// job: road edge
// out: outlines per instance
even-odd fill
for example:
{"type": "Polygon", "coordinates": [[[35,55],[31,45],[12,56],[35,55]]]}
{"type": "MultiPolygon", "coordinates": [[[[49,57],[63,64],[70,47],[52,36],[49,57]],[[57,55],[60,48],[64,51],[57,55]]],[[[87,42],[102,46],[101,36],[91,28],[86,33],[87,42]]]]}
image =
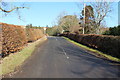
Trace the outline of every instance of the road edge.
{"type": "Polygon", "coordinates": [[[31,57],[34,52],[39,44],[40,44],[47,40],[47,36],[45,36],[32,43],[28,43],[28,45],[23,48],[25,49],[23,49],[19,52],[12,54],[7,57],[3,59],[2,60],[2,64],[1,62],[2,68],[2,72],[0,74],[0,76],[1,74],[3,78],[5,74],[6,75],[13,73],[16,69],[16,68],[21,66],[29,57],[31,57]],[[16,65],[13,64],[15,61],[19,62],[14,64],[16,65]],[[12,63],[10,65],[7,63],[12,63]],[[27,52],[28,51],[30,52],[27,52]],[[21,58],[22,57],[24,58],[21,58]],[[22,61],[19,61],[20,60],[22,61]],[[5,70],[7,71],[4,71],[5,70]]]}
{"type": "Polygon", "coordinates": [[[63,37],[64,39],[75,45],[77,45],[77,46],[82,48],[88,51],[92,52],[94,53],[89,53],[99,58],[101,58],[107,60],[108,60],[114,63],[114,62],[119,64],[115,64],[117,65],[120,65],[120,59],[119,59],[115,57],[113,57],[104,53],[97,50],[89,47],[76,42],[66,37],[63,37]]]}

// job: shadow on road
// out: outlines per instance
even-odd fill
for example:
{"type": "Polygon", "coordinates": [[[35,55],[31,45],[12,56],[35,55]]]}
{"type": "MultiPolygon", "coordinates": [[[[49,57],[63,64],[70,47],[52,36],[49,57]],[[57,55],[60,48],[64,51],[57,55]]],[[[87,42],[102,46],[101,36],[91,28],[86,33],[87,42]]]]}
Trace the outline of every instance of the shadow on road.
{"type": "MultiPolygon", "coordinates": [[[[93,55],[89,54],[90,53],[74,45],[63,42],[61,42],[61,45],[56,47],[56,49],[58,52],[58,54],[60,54],[64,55],[63,53],[59,53],[60,52],[62,52],[61,46],[62,47],[70,58],[69,62],[70,62],[72,63],[69,64],[74,65],[74,64],[75,63],[79,65],[78,66],[84,67],[80,69],[77,67],[79,69],[73,68],[69,68],[70,71],[74,74],[79,75],[83,75],[85,74],[94,75],[96,78],[97,76],[102,77],[100,76],[105,77],[119,77],[120,71],[119,66],[120,68],[120,66],[112,65],[108,64],[111,62],[107,61],[106,61],[102,59],[98,58],[93,55]],[[81,65],[77,63],[81,63],[83,65],[81,65]],[[98,73],[101,75],[96,74],[98,73]],[[74,62],[73,64],[73,60],[74,62]],[[62,45],[63,44],[65,45],[62,45]]],[[[90,77],[89,75],[88,77],[90,77]]]]}

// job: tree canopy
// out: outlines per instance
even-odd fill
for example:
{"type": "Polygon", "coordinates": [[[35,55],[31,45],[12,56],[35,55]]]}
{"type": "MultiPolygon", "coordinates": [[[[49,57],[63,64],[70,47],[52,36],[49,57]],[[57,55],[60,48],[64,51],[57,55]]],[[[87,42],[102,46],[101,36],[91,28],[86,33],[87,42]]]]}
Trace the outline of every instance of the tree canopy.
{"type": "Polygon", "coordinates": [[[64,17],[60,18],[58,25],[60,27],[65,31],[67,31],[74,32],[76,27],[74,26],[79,26],[79,20],[76,15],[65,15],[67,16],[62,16],[64,17]]]}
{"type": "Polygon", "coordinates": [[[120,25],[116,27],[110,27],[109,30],[108,30],[104,33],[103,34],[105,35],[109,35],[120,36],[120,25]]]}

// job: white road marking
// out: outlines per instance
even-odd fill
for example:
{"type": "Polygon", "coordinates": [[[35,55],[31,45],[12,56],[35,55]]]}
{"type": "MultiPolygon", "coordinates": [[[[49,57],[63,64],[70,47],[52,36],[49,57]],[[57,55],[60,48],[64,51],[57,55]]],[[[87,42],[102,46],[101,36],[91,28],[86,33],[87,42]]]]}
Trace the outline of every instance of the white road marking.
{"type": "Polygon", "coordinates": [[[56,40],[57,42],[57,37],[56,40]]]}
{"type": "MultiPolygon", "coordinates": [[[[62,47],[60,47],[62,50],[67,59],[69,59],[69,57],[68,57],[66,52],[65,51],[62,47]]],[[[58,41],[56,37],[55,36],[56,41],[58,41]]],[[[60,43],[59,42],[59,44],[60,44],[60,43]]]]}
{"type": "Polygon", "coordinates": [[[67,54],[63,48],[62,47],[60,48],[64,51],[63,52],[67,58],[68,60],[69,58],[67,55],[67,54]]]}

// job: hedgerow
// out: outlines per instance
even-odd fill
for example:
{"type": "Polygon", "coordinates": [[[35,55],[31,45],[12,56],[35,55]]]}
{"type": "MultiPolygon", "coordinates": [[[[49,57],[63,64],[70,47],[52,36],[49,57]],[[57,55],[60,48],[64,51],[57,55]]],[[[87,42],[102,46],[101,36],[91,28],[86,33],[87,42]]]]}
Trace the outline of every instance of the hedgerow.
{"type": "Polygon", "coordinates": [[[99,50],[107,54],[115,57],[120,58],[120,36],[113,36],[101,35],[87,34],[79,34],[81,35],[74,34],[68,33],[70,34],[62,34],[65,36],[75,41],[88,46],[99,50]]]}

